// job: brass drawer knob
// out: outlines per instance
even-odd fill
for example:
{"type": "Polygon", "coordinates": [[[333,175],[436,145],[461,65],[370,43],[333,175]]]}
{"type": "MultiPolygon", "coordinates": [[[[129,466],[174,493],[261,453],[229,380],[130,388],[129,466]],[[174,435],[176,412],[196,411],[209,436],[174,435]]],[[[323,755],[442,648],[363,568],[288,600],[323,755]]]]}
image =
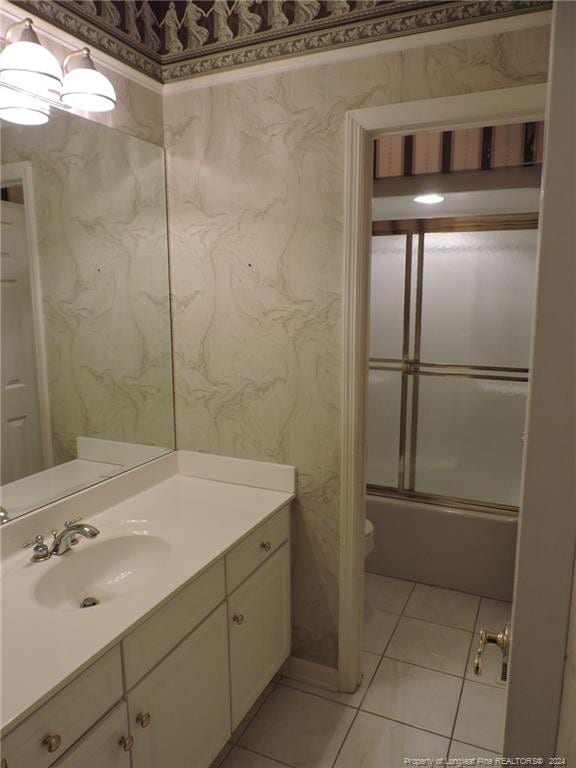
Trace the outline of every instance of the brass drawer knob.
{"type": "Polygon", "coordinates": [[[136,722],[143,728],[148,727],[151,721],[151,717],[150,713],[140,713],[136,718],[136,722]]]}
{"type": "Polygon", "coordinates": [[[46,735],[42,741],[42,743],[50,753],[54,753],[60,748],[62,741],[61,737],[58,733],[54,735],[46,735]]]}
{"type": "Polygon", "coordinates": [[[262,549],[267,552],[269,552],[271,549],[272,545],[270,541],[266,541],[261,544],[261,549],[262,549]]]}
{"type": "Polygon", "coordinates": [[[119,741],[119,745],[123,748],[124,751],[128,752],[132,750],[134,743],[134,738],[130,735],[128,736],[122,736],[119,741]]]}
{"type": "Polygon", "coordinates": [[[233,622],[241,626],[244,622],[244,616],[241,614],[234,614],[233,618],[233,622]]]}

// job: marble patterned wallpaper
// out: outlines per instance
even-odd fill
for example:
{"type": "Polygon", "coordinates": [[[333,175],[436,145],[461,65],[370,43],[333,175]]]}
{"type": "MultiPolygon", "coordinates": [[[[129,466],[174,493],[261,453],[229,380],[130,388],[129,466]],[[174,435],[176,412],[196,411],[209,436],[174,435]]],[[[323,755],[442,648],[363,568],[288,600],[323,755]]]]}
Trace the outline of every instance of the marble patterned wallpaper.
{"type": "Polygon", "coordinates": [[[293,524],[293,654],[331,667],[337,665],[340,414],[341,403],[343,168],[344,115],[350,109],[541,82],[546,79],[549,29],[539,28],[265,76],[188,92],[181,85],[165,91],[164,114],[168,177],[173,298],[177,447],[297,465],[300,493],[293,524]]]}
{"type": "Polygon", "coordinates": [[[117,103],[115,110],[107,113],[84,113],[83,116],[127,134],[161,146],[163,142],[163,129],[162,98],[161,93],[127,77],[123,77],[103,66],[98,67],[112,82],[116,91],[117,103]]]}
{"type": "Polygon", "coordinates": [[[46,126],[37,127],[2,125],[2,163],[29,161],[32,167],[44,313],[53,444],[56,463],[76,457],[76,437],[80,435],[173,448],[171,352],[164,163],[163,151],[158,147],[75,116],[57,112],[46,126]]]}

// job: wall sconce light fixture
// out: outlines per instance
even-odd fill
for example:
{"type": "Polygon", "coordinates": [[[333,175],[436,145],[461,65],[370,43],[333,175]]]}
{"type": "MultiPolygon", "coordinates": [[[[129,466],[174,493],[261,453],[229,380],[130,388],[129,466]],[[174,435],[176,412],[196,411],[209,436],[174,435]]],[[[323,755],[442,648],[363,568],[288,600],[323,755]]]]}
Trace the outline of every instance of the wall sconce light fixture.
{"type": "Polygon", "coordinates": [[[41,45],[33,28],[33,23],[31,19],[27,18],[8,27],[6,35],[6,46],[0,55],[0,80],[33,94],[45,97],[58,96],[62,87],[63,75],[59,62],[56,58],[48,49],[41,45]]]}
{"type": "Polygon", "coordinates": [[[50,117],[50,107],[47,102],[24,93],[4,87],[0,89],[0,118],[6,121],[20,125],[41,125],[47,123],[50,117]]]}
{"type": "Polygon", "coordinates": [[[111,82],[101,73],[96,70],[88,48],[85,47],[68,55],[65,59],[63,65],[65,75],[60,99],[62,103],[72,108],[88,111],[101,112],[113,110],[116,104],[116,94],[111,82]]]}
{"type": "Polygon", "coordinates": [[[6,34],[6,45],[0,56],[0,85],[9,86],[0,89],[0,118],[23,125],[37,125],[45,123],[49,120],[51,104],[71,109],[95,112],[109,111],[116,107],[116,95],[112,84],[106,76],[96,70],[88,48],[84,48],[74,51],[65,58],[63,71],[56,57],[40,43],[33,27],[33,22],[29,17],[10,26],[6,34]]]}

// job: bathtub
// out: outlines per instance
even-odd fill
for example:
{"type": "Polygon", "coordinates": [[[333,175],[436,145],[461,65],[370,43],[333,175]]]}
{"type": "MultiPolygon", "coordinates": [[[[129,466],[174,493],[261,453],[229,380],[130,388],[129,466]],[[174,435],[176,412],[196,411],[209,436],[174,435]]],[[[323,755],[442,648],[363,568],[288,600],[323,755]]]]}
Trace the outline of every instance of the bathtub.
{"type": "Polygon", "coordinates": [[[370,572],[447,588],[507,601],[512,599],[517,528],[517,517],[464,510],[368,494],[366,505],[366,516],[374,524],[375,548],[366,561],[366,570],[370,572]]]}

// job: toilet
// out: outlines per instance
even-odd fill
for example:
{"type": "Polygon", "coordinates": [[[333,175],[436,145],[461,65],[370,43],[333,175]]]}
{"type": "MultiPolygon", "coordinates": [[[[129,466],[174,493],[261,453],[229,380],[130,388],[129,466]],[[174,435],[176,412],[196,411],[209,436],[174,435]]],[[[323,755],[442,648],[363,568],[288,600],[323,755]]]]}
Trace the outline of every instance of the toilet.
{"type": "Polygon", "coordinates": [[[365,560],[374,548],[374,530],[373,523],[369,520],[365,518],[365,533],[364,548],[365,560]]]}

